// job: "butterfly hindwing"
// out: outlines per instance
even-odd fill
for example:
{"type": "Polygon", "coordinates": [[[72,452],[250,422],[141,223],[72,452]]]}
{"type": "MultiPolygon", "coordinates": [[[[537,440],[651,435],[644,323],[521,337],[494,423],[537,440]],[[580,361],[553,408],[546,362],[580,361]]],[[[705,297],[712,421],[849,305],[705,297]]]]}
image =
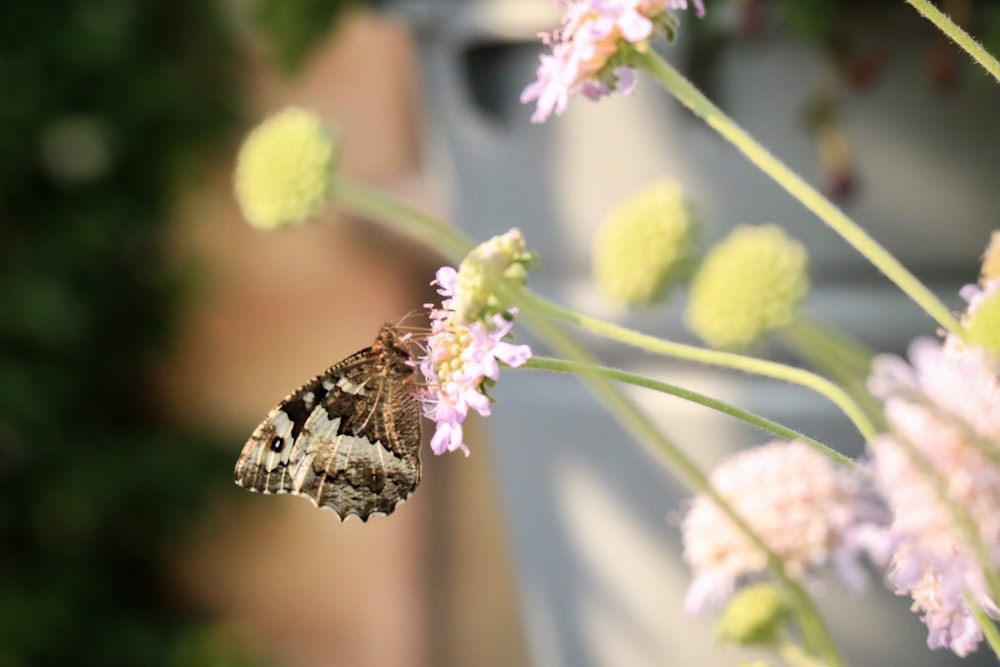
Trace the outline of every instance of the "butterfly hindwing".
{"type": "Polygon", "coordinates": [[[331,367],[282,400],[261,423],[245,445],[235,468],[236,483],[255,492],[298,494],[310,498],[320,507],[330,507],[342,518],[354,513],[364,521],[373,513],[389,514],[414,491],[419,481],[420,408],[410,379],[414,372],[412,357],[394,329],[386,324],[374,344],[331,367]]]}

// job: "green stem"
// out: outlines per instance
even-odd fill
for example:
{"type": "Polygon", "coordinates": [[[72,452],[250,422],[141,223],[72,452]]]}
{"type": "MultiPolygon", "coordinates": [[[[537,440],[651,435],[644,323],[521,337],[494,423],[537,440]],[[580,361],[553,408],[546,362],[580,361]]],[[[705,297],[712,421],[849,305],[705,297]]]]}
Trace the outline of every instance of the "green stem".
{"type": "Polygon", "coordinates": [[[930,2],[926,0],[905,0],[913,7],[965,51],[990,74],[1000,83],[1000,63],[979,43],[930,2]]]}
{"type": "Polygon", "coordinates": [[[881,271],[944,329],[957,334],[961,333],[960,324],[947,308],[893,256],[832,203],[760,144],[728,117],[668,63],[649,48],[643,52],[634,51],[631,57],[632,63],[648,71],[683,104],[742,152],[748,159],[822,220],[881,271]]]}
{"type": "Polygon", "coordinates": [[[782,560],[767,546],[750,526],[713,488],[705,475],[684,453],[670,441],[637,405],[602,377],[593,361],[582,348],[551,319],[540,298],[523,289],[511,289],[507,296],[519,306],[519,320],[523,321],[557,352],[579,364],[581,378],[598,399],[635,438],[663,458],[672,471],[694,492],[705,495],[728,517],[756,548],[766,555],[768,568],[788,592],[798,613],[804,641],[820,655],[830,667],[839,667],[843,662],[823,620],[805,589],[786,572],[782,560]]]}
{"type": "Polygon", "coordinates": [[[824,324],[800,316],[778,332],[789,346],[811,367],[839,384],[864,412],[877,430],[884,431],[886,426],[881,403],[868,391],[866,382],[870,372],[873,353],[859,344],[824,324]]]}
{"type": "MultiPolygon", "coordinates": [[[[836,370],[837,376],[852,377],[863,380],[870,374],[873,351],[824,323],[808,317],[798,316],[791,323],[780,331],[798,349],[804,354],[808,354],[809,358],[818,357],[831,366],[830,372],[836,370]]],[[[824,369],[828,374],[833,374],[824,369]]]]}
{"type": "MultiPolygon", "coordinates": [[[[690,390],[618,369],[606,367],[594,367],[589,370],[613,381],[622,382],[664,393],[701,405],[738,419],[787,441],[797,440],[808,444],[827,456],[834,459],[843,466],[860,470],[855,461],[820,442],[804,434],[767,419],[751,412],[742,410],[718,400],[690,390]]],[[[533,356],[521,368],[580,374],[587,371],[581,363],[545,357],[533,356]]]]}
{"type": "Polygon", "coordinates": [[[994,622],[985,612],[977,601],[973,599],[966,593],[965,600],[971,611],[975,620],[982,631],[987,641],[997,658],[1000,658],[1000,632],[994,622]]]}
{"type": "Polygon", "coordinates": [[[784,661],[793,667],[826,667],[826,664],[807,653],[802,647],[797,644],[787,642],[778,646],[777,651],[784,661]]]}
{"type": "Polygon", "coordinates": [[[568,322],[602,336],[654,353],[704,364],[732,369],[782,380],[808,388],[822,395],[838,406],[853,423],[866,440],[874,438],[878,432],[863,411],[844,390],[825,378],[805,370],[765,360],[673,342],[638,332],[567,309],[526,291],[524,297],[530,300],[535,307],[551,316],[568,322]]]}
{"type": "Polygon", "coordinates": [[[425,213],[364,184],[354,182],[339,176],[334,181],[331,198],[340,207],[356,215],[376,221],[392,229],[424,243],[457,263],[472,249],[473,245],[469,239],[459,232],[436,218],[425,213]]]}

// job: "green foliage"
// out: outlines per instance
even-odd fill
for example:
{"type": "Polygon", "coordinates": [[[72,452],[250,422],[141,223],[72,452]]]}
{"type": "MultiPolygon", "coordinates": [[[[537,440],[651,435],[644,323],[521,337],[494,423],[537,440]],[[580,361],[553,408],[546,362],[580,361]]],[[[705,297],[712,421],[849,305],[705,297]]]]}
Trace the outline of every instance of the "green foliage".
{"type": "Polygon", "coordinates": [[[366,4],[364,0],[257,0],[254,16],[258,25],[266,34],[273,47],[275,59],[282,70],[289,74],[297,72],[310,53],[335,29],[338,20],[348,9],[366,4]]]}
{"type": "Polygon", "coordinates": [[[842,1],[824,0],[784,0],[781,4],[785,18],[791,30],[811,42],[821,44],[828,40],[837,24],[838,14],[842,7],[851,4],[842,1]]]}
{"type": "Polygon", "coordinates": [[[172,196],[181,179],[191,179],[203,151],[233,128],[237,53],[219,2],[199,0],[141,4],[127,0],[0,4],[0,275],[0,665],[174,665],[184,655],[188,665],[247,664],[203,627],[203,621],[165,586],[161,568],[165,550],[205,505],[210,488],[229,483],[232,453],[196,440],[158,417],[143,369],[170,338],[179,282],[165,259],[163,242],[172,196]]]}
{"type": "Polygon", "coordinates": [[[993,5],[984,8],[982,20],[983,31],[982,42],[984,47],[992,54],[996,54],[1000,53],[1000,6],[993,5]]]}

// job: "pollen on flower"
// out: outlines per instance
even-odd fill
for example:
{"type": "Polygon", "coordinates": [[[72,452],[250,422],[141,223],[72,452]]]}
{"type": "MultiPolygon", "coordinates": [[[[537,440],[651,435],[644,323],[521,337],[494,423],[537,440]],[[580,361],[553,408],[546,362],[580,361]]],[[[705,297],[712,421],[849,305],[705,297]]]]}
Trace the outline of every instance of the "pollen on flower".
{"type": "Polygon", "coordinates": [[[439,308],[430,304],[431,333],[426,340],[426,350],[418,364],[427,384],[420,397],[425,416],[435,422],[436,427],[430,443],[435,455],[458,450],[470,454],[464,439],[463,423],[471,410],[483,416],[491,414],[491,400],[484,390],[499,379],[500,363],[513,367],[523,365],[531,356],[530,346],[508,343],[517,309],[505,304],[496,290],[504,280],[521,285],[535,255],[525,250],[523,237],[515,228],[480,245],[469,254],[458,269],[443,267],[438,271],[434,283],[443,299],[439,308]]]}
{"type": "MultiPolygon", "coordinates": [[[[849,588],[862,588],[866,581],[860,561],[865,554],[875,562],[884,559],[886,552],[882,525],[887,519],[884,509],[874,499],[870,489],[859,476],[832,463],[829,459],[803,443],[778,441],[738,453],[713,470],[709,478],[713,488],[783,562],[790,577],[803,578],[829,562],[849,588]]],[[[696,496],[681,525],[685,559],[692,568],[693,579],[684,604],[689,613],[701,612],[728,599],[740,581],[766,571],[767,556],[742,533],[707,495],[696,496]]]]}
{"type": "Polygon", "coordinates": [[[954,514],[956,508],[966,516],[994,569],[1000,562],[1000,471],[995,454],[1000,444],[1000,394],[996,362],[980,351],[969,347],[960,354],[950,354],[938,341],[926,339],[913,342],[909,352],[911,365],[893,355],[876,358],[869,384],[872,393],[883,400],[890,432],[868,443],[875,484],[893,511],[891,538],[895,545],[889,577],[899,595],[910,595],[928,628],[928,643],[932,648],[945,647],[962,656],[973,651],[983,637],[965,600],[970,595],[992,619],[1000,618],[996,603],[990,596],[983,568],[954,514]]]}
{"type": "Polygon", "coordinates": [[[649,304],[660,298],[679,267],[687,257],[692,235],[693,221],[679,185],[671,182],[662,182],[648,186],[630,197],[609,215],[595,237],[593,247],[593,275],[598,288],[612,301],[625,305],[649,304]]]}
{"type": "MultiPolygon", "coordinates": [[[[552,51],[541,56],[536,79],[524,89],[520,98],[522,103],[536,102],[536,109],[530,120],[539,124],[553,114],[560,115],[565,111],[570,97],[580,94],[594,100],[618,91],[628,94],[634,85],[634,70],[628,65],[625,44],[639,50],[646,49],[650,39],[658,32],[672,37],[678,21],[668,10],[687,8],[686,0],[565,0],[561,3],[565,9],[559,29],[541,35],[542,40],[552,51]]],[[[699,16],[705,15],[702,0],[695,0],[693,4],[699,16]]]]}
{"type": "Polygon", "coordinates": [[[272,116],[253,130],[244,142],[238,155],[235,176],[235,191],[244,216],[251,225],[267,229],[300,223],[319,214],[326,204],[334,166],[339,150],[339,142],[334,131],[315,113],[292,107],[272,116]]]}
{"type": "MultiPolygon", "coordinates": [[[[968,605],[947,589],[948,585],[940,574],[930,568],[925,570],[914,583],[907,585],[906,589],[912,597],[913,604],[910,610],[921,613],[921,619],[929,629],[927,644],[930,649],[947,648],[960,657],[964,657],[975,651],[982,638],[982,632],[968,605]]],[[[895,571],[899,566],[906,567],[905,549],[899,549],[889,572],[895,571]]],[[[996,617],[996,610],[989,598],[980,596],[976,601],[981,607],[992,611],[991,616],[996,617]]]]}
{"type": "Polygon", "coordinates": [[[710,346],[722,349],[743,349],[758,341],[763,335],[790,323],[802,298],[808,291],[807,263],[808,257],[804,246],[789,237],[777,225],[740,226],[707,254],[692,283],[689,303],[685,318],[688,328],[710,346]]]}

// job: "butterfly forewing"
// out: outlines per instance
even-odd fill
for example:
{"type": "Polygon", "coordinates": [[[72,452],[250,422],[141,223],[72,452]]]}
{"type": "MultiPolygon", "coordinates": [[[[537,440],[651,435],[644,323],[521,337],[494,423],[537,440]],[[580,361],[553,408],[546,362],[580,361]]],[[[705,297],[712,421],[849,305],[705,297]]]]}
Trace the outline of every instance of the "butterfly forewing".
{"type": "Polygon", "coordinates": [[[419,481],[420,408],[411,379],[415,369],[407,346],[392,326],[385,324],[374,344],[338,363],[297,389],[274,408],[249,438],[236,464],[235,483],[253,491],[307,496],[319,506],[332,508],[342,519],[354,513],[364,521],[373,513],[389,514],[414,491],[419,481]]]}

